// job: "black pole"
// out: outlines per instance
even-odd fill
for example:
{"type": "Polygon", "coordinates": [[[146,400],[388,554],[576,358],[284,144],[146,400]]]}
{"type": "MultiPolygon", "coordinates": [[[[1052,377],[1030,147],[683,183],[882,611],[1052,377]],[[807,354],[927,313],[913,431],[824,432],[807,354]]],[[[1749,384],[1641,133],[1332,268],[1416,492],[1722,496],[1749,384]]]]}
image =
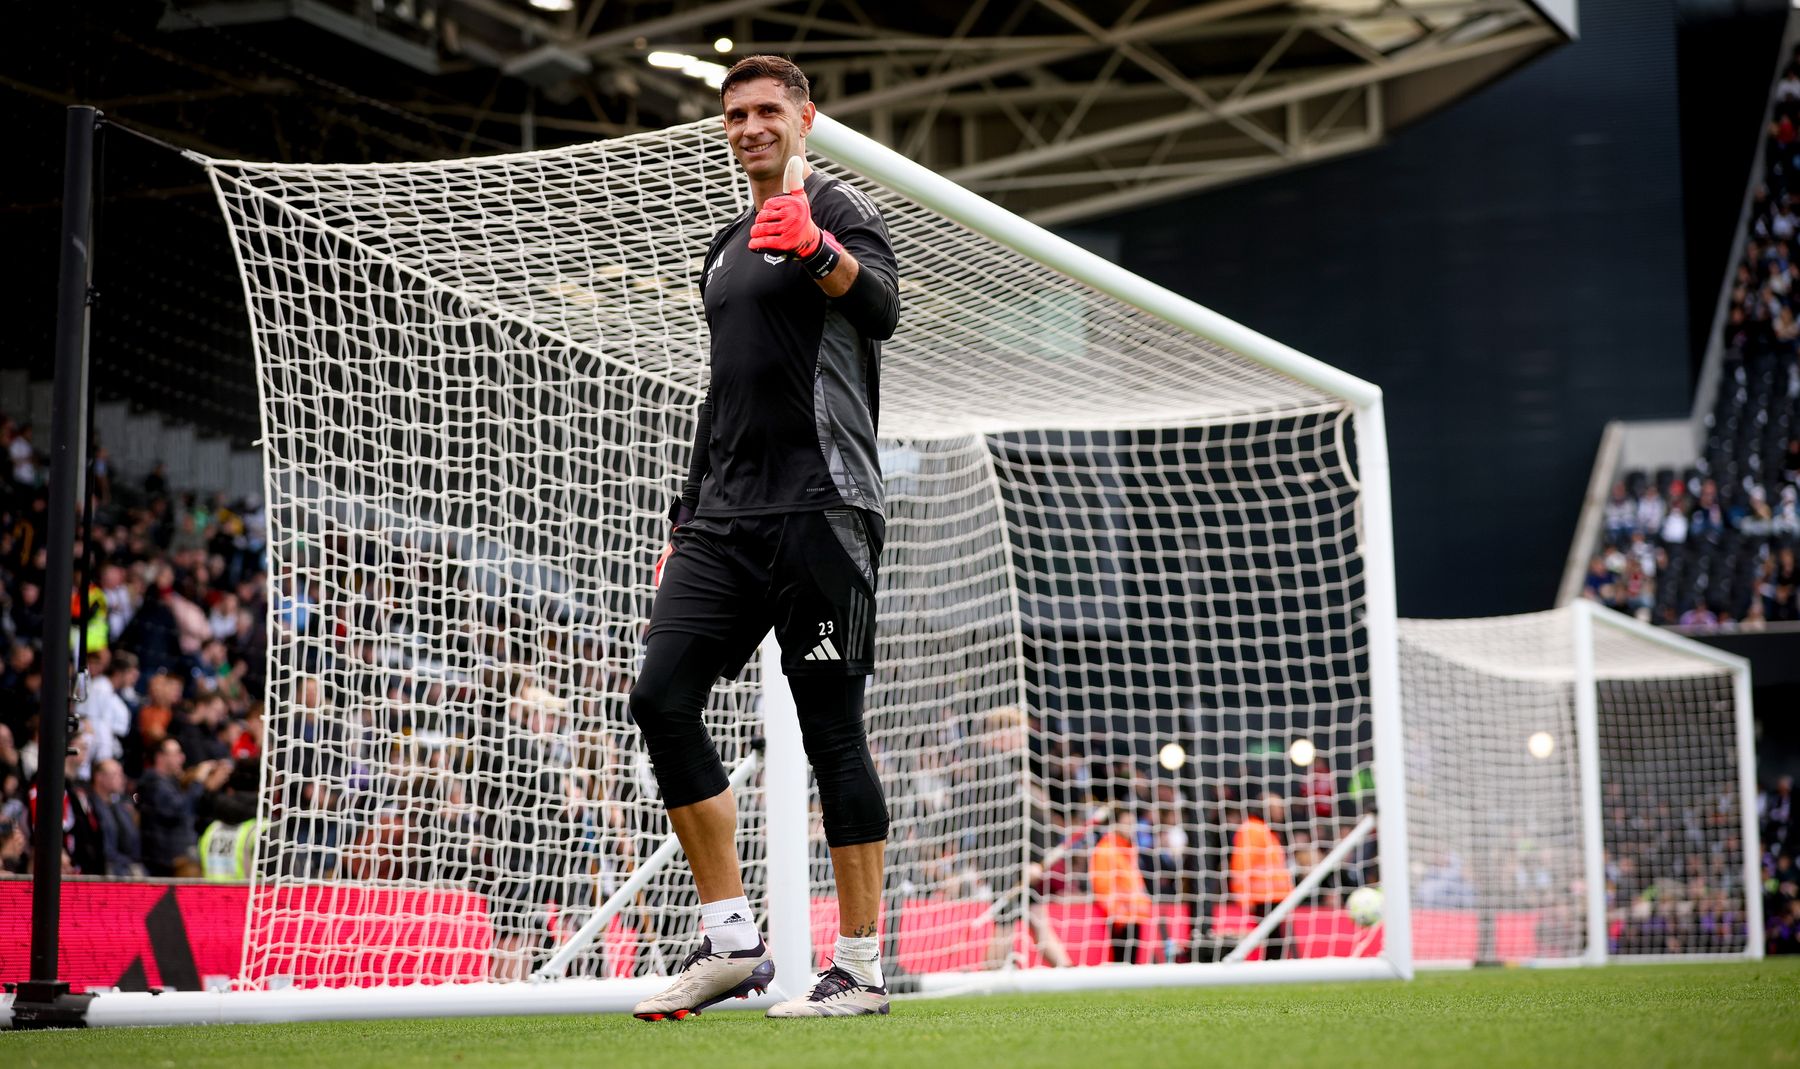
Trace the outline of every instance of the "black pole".
{"type": "Polygon", "coordinates": [[[75,525],[85,469],[88,345],[95,140],[99,114],[94,107],[74,106],[67,111],[66,143],[50,461],[45,624],[33,868],[30,980],[18,986],[13,1007],[13,1027],[82,1025],[88,996],[73,996],[58,976],[63,804],[71,677],[70,639],[75,525]]]}

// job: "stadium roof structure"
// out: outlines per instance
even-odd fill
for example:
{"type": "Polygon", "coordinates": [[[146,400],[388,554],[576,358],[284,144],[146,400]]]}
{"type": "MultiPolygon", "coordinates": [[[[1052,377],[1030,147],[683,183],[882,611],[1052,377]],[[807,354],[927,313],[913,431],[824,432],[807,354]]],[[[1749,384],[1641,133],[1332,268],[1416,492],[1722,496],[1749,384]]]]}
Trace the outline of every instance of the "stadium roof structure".
{"type": "MultiPolygon", "coordinates": [[[[363,0],[121,0],[115,5],[31,5],[18,27],[31,41],[0,78],[14,152],[0,180],[0,242],[13,249],[53,249],[59,223],[64,106],[91,103],[122,127],[218,158],[300,163],[416,162],[531,149],[657,129],[717,114],[714,81],[733,58],[756,50],[791,54],[813,74],[826,113],[1037,223],[1066,225],[1375,145],[1391,131],[1493,80],[1572,36],[1574,0],[1128,0],[1106,5],[1074,0],[674,0],[363,0]]],[[[240,289],[209,187],[179,155],[121,136],[109,140],[107,210],[95,280],[107,299],[93,331],[100,395],[167,412],[245,445],[257,436],[255,384],[240,289]]],[[[48,380],[51,318],[27,317],[0,342],[0,365],[48,380]]],[[[26,256],[2,272],[21,307],[51,306],[55,276],[26,256]]]]}
{"type": "Polygon", "coordinates": [[[588,100],[598,127],[650,127],[699,118],[715,105],[713,85],[734,57],[760,52],[790,55],[810,73],[822,109],[966,187],[1044,225],[1066,224],[1374,146],[1392,130],[1451,102],[1573,36],[1575,0],[1143,0],[1100,6],[1072,0],[917,0],[904,4],[867,4],[854,0],[210,0],[167,6],[159,28],[226,27],[297,18],[431,75],[485,68],[530,84],[552,101],[588,100]]]}

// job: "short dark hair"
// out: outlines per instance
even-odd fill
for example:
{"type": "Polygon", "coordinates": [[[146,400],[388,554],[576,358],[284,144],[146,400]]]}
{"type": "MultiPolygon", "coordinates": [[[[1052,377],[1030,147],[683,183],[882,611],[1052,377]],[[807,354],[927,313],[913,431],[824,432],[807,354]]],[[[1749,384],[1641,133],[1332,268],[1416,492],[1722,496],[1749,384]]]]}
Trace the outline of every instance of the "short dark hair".
{"type": "Polygon", "coordinates": [[[719,93],[722,102],[727,91],[736,84],[765,78],[774,80],[782,85],[795,104],[800,105],[810,100],[810,81],[797,65],[783,57],[771,55],[752,55],[741,59],[729,69],[720,84],[719,93]]]}

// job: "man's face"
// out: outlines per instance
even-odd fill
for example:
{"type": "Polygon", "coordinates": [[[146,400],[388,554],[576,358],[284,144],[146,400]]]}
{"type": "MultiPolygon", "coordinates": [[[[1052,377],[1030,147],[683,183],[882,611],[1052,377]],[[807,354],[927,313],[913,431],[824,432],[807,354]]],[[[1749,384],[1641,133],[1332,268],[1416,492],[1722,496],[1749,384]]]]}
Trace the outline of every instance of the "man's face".
{"type": "Polygon", "coordinates": [[[815,108],[811,102],[797,105],[782,85],[773,79],[763,78],[734,83],[723,96],[723,121],[734,156],[753,181],[779,180],[790,156],[805,154],[804,139],[812,124],[815,108]]]}
{"type": "Polygon", "coordinates": [[[182,693],[181,681],[171,674],[163,673],[153,678],[150,684],[151,698],[152,704],[159,706],[172,706],[182,693]]]}
{"type": "Polygon", "coordinates": [[[124,788],[124,779],[120,765],[115,761],[103,761],[95,767],[94,778],[94,786],[104,794],[120,794],[124,788]]]}
{"type": "Polygon", "coordinates": [[[159,773],[166,775],[172,775],[181,771],[184,763],[184,756],[180,745],[173,739],[165,740],[158,752],[157,761],[157,769],[159,773]]]}

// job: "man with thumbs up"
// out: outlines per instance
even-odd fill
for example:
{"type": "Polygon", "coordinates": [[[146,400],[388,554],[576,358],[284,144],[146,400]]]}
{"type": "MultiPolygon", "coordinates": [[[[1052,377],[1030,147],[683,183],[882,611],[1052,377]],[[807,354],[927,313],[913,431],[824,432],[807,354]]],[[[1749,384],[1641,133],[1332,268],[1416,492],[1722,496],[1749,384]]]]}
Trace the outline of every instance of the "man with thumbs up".
{"type": "Polygon", "coordinates": [[[714,679],[735,676],[771,627],[775,630],[820,797],[838,892],[841,933],[830,965],[804,995],[773,1007],[770,1017],[849,1016],[889,1012],[877,941],[888,811],[863,728],[864,687],[874,668],[876,575],[884,534],[884,491],[876,444],[880,343],[894,334],[899,308],[896,262],[881,215],[863,192],[807,166],[805,140],[815,117],[807,76],[784,58],[754,55],[733,66],[721,84],[724,126],[734,157],[749,179],[754,205],[714,236],[699,281],[711,337],[711,372],[686,483],[670,514],[675,533],[659,579],[642,669],[630,700],[673,825],[696,877],[703,937],[672,986],[635,1009],[646,1020],[682,1019],[720,1001],[764,991],[775,970],[741,881],[735,800],[701,715],[714,679]]]}

